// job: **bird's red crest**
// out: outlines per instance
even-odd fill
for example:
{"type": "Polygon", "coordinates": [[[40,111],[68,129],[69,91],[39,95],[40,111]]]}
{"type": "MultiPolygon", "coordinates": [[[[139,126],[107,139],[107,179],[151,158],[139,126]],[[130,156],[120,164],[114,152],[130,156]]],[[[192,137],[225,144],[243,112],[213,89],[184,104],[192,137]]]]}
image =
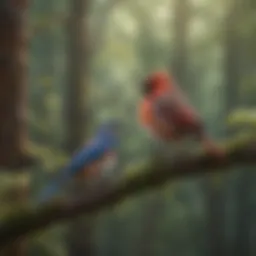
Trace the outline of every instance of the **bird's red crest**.
{"type": "Polygon", "coordinates": [[[152,83],[156,84],[160,84],[165,83],[165,84],[170,82],[170,78],[168,74],[169,73],[158,71],[160,72],[155,72],[151,74],[148,78],[148,81],[149,79],[152,83]]]}

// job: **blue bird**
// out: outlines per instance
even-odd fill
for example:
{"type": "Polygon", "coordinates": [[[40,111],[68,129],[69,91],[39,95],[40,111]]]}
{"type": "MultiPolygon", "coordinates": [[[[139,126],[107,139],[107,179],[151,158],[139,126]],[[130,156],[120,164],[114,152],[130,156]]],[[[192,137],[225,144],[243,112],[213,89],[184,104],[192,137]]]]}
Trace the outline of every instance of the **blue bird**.
{"type": "Polygon", "coordinates": [[[103,171],[107,166],[109,170],[109,163],[111,163],[111,168],[116,162],[116,149],[118,145],[118,134],[119,126],[116,120],[111,120],[101,125],[97,132],[95,137],[82,148],[81,150],[74,154],[73,158],[71,160],[60,172],[57,178],[47,185],[45,189],[41,193],[37,201],[41,203],[49,200],[67,183],[75,177],[77,177],[82,174],[87,175],[91,170],[96,173],[103,171]]]}

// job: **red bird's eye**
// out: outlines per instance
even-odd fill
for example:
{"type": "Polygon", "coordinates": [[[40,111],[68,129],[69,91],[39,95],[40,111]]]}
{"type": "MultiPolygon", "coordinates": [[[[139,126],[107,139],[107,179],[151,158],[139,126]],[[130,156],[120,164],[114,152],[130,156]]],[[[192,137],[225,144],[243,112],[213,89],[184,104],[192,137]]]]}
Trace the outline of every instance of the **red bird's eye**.
{"type": "Polygon", "coordinates": [[[144,95],[148,95],[153,93],[157,91],[164,91],[168,89],[171,85],[170,77],[169,77],[168,73],[164,72],[155,72],[151,74],[144,80],[144,81],[142,85],[142,92],[144,95]]]}

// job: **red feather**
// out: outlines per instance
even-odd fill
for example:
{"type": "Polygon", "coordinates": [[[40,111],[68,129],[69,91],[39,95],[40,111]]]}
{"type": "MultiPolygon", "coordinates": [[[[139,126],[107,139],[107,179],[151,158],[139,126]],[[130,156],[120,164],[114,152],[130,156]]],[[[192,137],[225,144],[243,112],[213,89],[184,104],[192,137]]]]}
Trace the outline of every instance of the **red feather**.
{"type": "Polygon", "coordinates": [[[216,145],[206,134],[203,128],[203,123],[196,110],[192,107],[182,91],[180,89],[175,82],[174,79],[169,77],[167,73],[161,72],[156,72],[149,76],[144,83],[144,88],[145,94],[139,108],[139,116],[141,124],[161,140],[169,141],[182,139],[190,135],[194,136],[200,140],[205,148],[208,152],[220,155],[221,150],[216,145]]]}

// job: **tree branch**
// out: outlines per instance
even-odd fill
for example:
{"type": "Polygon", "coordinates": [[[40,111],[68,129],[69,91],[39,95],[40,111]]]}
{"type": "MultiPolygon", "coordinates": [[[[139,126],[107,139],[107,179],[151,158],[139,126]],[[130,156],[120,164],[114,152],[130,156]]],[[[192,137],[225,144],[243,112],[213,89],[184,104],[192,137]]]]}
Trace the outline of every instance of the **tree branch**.
{"type": "Polygon", "coordinates": [[[241,165],[256,164],[256,139],[250,139],[230,144],[227,148],[226,157],[220,160],[208,155],[200,153],[181,156],[171,162],[167,158],[162,158],[135,168],[132,172],[127,170],[125,175],[117,179],[106,186],[100,186],[95,189],[92,194],[76,201],[64,202],[60,202],[49,205],[45,205],[35,208],[28,208],[12,215],[7,216],[0,227],[0,249],[6,245],[30,233],[47,227],[51,224],[61,221],[73,218],[82,214],[92,214],[111,206],[122,200],[126,197],[161,185],[170,179],[172,181],[178,178],[209,173],[214,173],[224,168],[226,172],[231,167],[235,165],[241,165]]]}

